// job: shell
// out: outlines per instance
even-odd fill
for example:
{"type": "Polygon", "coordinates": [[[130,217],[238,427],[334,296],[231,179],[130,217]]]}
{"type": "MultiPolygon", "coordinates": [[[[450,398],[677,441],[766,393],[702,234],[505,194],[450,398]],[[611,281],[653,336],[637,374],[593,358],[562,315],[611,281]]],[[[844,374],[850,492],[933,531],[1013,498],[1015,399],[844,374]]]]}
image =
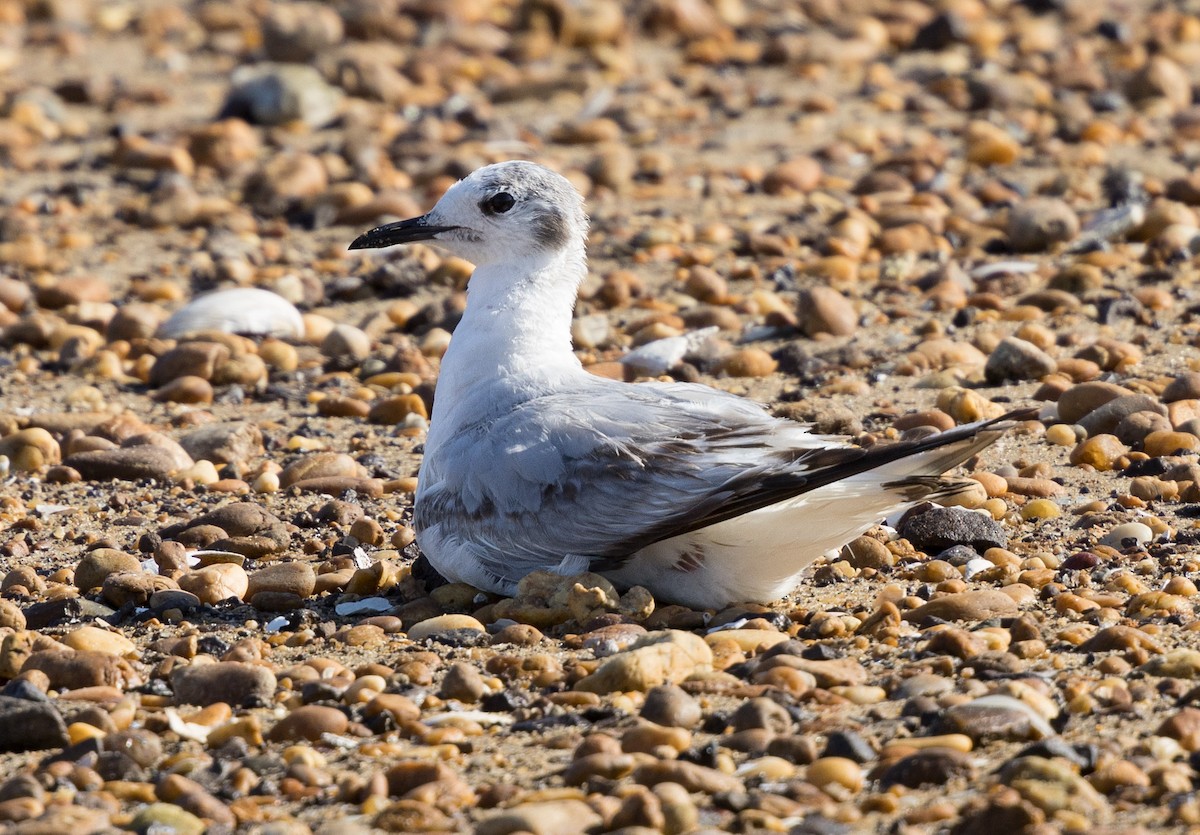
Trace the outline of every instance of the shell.
{"type": "Polygon", "coordinates": [[[204,331],[217,331],[247,335],[298,338],[303,336],[304,330],[302,316],[297,308],[278,294],[259,288],[234,288],[214,292],[195,298],[170,317],[159,329],[159,335],[168,338],[177,338],[204,331]]]}

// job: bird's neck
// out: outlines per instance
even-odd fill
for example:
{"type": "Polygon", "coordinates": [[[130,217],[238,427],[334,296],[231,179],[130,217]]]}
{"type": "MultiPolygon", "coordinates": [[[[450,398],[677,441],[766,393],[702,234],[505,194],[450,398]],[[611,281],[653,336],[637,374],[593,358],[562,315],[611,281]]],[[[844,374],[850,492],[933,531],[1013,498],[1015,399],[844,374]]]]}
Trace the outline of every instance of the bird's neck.
{"type": "Polygon", "coordinates": [[[469,282],[467,306],[441,363],[436,402],[448,406],[470,391],[484,386],[503,399],[503,392],[528,395],[583,370],[572,349],[571,321],[578,288],[587,272],[583,245],[552,255],[478,267],[469,282]]]}

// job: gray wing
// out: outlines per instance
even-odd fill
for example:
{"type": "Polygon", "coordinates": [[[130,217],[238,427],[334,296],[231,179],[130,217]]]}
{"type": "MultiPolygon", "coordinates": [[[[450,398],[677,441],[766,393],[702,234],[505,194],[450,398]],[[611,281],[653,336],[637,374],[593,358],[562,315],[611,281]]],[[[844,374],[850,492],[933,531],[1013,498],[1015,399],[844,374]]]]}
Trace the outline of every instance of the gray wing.
{"type": "Polygon", "coordinates": [[[418,530],[438,523],[471,545],[473,554],[499,576],[519,576],[532,568],[556,565],[567,555],[590,558],[598,564],[618,560],[687,526],[703,527],[718,514],[737,515],[747,499],[767,488],[798,488],[807,474],[864,454],[833,439],[811,435],[794,423],[773,418],[755,403],[704,387],[667,385],[621,386],[619,398],[606,389],[551,394],[521,404],[497,419],[485,419],[457,434],[426,459],[415,519],[418,530]]]}
{"type": "MultiPolygon", "coordinates": [[[[470,546],[474,556],[498,577],[519,578],[532,569],[556,566],[567,556],[587,558],[595,570],[611,570],[642,547],[777,503],[825,485],[922,452],[976,437],[985,424],[957,428],[918,442],[865,450],[804,432],[797,424],[772,417],[754,403],[705,388],[648,385],[621,389],[621,397],[604,397],[602,391],[551,394],[526,402],[497,419],[485,421],[456,435],[427,462],[414,519],[417,528],[438,524],[470,546]]],[[[956,450],[932,462],[927,474],[938,474],[969,456],[956,450]]]]}

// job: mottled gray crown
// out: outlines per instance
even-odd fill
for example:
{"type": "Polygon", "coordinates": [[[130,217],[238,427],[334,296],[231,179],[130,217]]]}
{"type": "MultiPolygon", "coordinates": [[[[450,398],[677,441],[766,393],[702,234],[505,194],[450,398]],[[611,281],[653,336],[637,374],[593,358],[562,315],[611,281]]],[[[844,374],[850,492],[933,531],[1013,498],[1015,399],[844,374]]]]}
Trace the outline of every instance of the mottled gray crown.
{"type": "Polygon", "coordinates": [[[509,161],[481,168],[472,176],[474,184],[483,194],[485,200],[501,192],[507,192],[522,206],[532,234],[541,246],[551,250],[563,248],[574,235],[586,233],[588,223],[581,196],[566,178],[537,164],[526,161],[509,161]]]}

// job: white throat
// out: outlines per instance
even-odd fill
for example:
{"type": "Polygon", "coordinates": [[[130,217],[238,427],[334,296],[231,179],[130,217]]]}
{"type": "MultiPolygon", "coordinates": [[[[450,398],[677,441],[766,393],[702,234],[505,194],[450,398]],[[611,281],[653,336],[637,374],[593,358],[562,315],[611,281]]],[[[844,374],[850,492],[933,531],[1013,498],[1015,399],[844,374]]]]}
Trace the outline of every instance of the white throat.
{"type": "Polygon", "coordinates": [[[478,390],[487,389],[492,408],[510,405],[550,389],[571,375],[584,373],[571,345],[571,318],[579,286],[586,274],[586,262],[583,242],[553,254],[498,262],[477,268],[468,284],[468,303],[441,364],[432,419],[433,432],[472,417],[455,412],[470,391],[475,404],[480,402],[478,390]]]}

